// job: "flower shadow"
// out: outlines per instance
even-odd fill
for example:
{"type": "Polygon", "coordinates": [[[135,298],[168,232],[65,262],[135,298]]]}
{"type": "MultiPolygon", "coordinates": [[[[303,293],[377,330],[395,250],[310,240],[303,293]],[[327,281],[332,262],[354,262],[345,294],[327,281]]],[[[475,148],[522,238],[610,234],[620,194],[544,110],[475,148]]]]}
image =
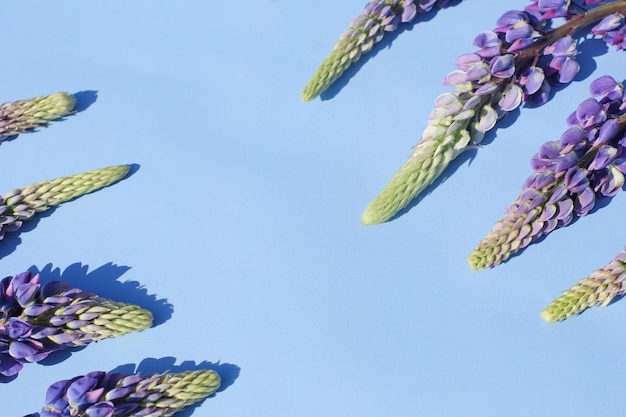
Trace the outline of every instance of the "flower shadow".
{"type": "MultiPolygon", "coordinates": [[[[171,357],[158,358],[147,358],[141,361],[138,365],[134,364],[125,364],[117,367],[110,371],[111,372],[134,374],[138,373],[147,375],[168,372],[174,372],[172,373],[199,370],[213,370],[219,374],[221,381],[219,389],[212,395],[206,398],[212,398],[218,393],[223,391],[233,384],[240,374],[240,368],[236,365],[227,363],[203,361],[197,364],[193,361],[185,361],[180,364],[176,365],[176,358],[171,357]]],[[[196,408],[200,406],[204,401],[203,400],[176,413],[176,417],[190,417],[196,408]]]]}
{"type": "MultiPolygon", "coordinates": [[[[426,22],[431,20],[442,10],[434,8],[429,11],[424,13],[420,13],[412,22],[400,24],[395,31],[388,33],[386,32],[382,40],[374,45],[370,51],[353,64],[328,88],[320,94],[320,99],[324,101],[333,99],[343,88],[347,86],[350,81],[360,70],[365,63],[374,58],[381,50],[390,48],[393,42],[400,34],[411,30],[415,24],[426,22]]],[[[452,0],[447,8],[455,6],[461,2],[461,0],[452,0]]]]}
{"type": "MultiPolygon", "coordinates": [[[[137,281],[128,281],[120,282],[119,278],[132,268],[125,266],[115,265],[111,262],[90,271],[88,266],[80,263],[75,263],[66,268],[63,272],[58,268],[54,268],[52,264],[48,264],[42,269],[33,266],[28,270],[40,274],[42,283],[53,281],[65,281],[72,287],[81,289],[115,301],[137,305],[152,312],[154,318],[152,327],[159,325],[170,319],[173,312],[173,306],[165,299],[158,299],[156,295],[148,294],[147,290],[137,281]]],[[[40,363],[44,365],[52,365],[60,362],[70,357],[73,353],[85,348],[84,347],[58,351],[51,354],[40,363]]]]}
{"type": "Polygon", "coordinates": [[[78,113],[83,111],[90,107],[94,103],[97,101],[97,90],[83,90],[73,94],[76,100],[76,104],[75,106],[74,113],[78,113]]]}

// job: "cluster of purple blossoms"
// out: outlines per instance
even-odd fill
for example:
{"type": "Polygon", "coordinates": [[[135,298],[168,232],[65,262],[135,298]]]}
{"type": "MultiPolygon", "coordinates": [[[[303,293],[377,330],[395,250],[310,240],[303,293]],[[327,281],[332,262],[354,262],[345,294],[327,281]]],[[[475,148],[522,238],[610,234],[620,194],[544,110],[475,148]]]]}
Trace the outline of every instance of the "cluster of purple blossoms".
{"type": "Polygon", "coordinates": [[[51,281],[42,286],[39,276],[27,271],[13,276],[6,277],[0,281],[0,381],[8,380],[18,374],[23,367],[23,363],[41,361],[53,352],[86,345],[91,342],[142,330],[152,325],[152,313],[134,305],[112,301],[75,288],[69,288],[65,282],[51,281]]]}
{"type": "Polygon", "coordinates": [[[371,51],[372,47],[383,39],[385,33],[395,31],[399,24],[412,22],[418,14],[427,12],[435,8],[446,8],[452,0],[372,0],[365,7],[362,13],[351,21],[348,29],[340,37],[331,53],[320,65],[315,73],[305,87],[302,93],[302,100],[307,101],[313,100],[329,87],[353,64],[359,60],[362,55],[371,51]]]}
{"type": "Polygon", "coordinates": [[[468,260],[473,269],[481,269],[499,264],[521,249],[557,228],[568,225],[574,218],[587,215],[595,205],[597,198],[614,196],[622,187],[626,170],[626,96],[623,85],[609,76],[602,76],[591,83],[590,90],[593,97],[583,101],[567,120],[569,127],[558,140],[545,143],[531,161],[533,172],[523,185],[522,191],[490,232],[473,251],[468,260]]]}
{"type": "Polygon", "coordinates": [[[502,118],[525,102],[540,105],[548,100],[552,84],[562,85],[571,82],[581,68],[576,60],[576,41],[572,35],[578,30],[598,22],[612,14],[626,11],[626,1],[601,5],[585,13],[574,13],[568,1],[537,1],[522,11],[508,11],[499,19],[494,30],[480,33],[473,41],[478,50],[461,56],[455,61],[458,69],[445,76],[444,85],[455,87],[456,91],[444,94],[436,100],[435,108],[430,114],[427,127],[412,154],[387,185],[366,209],[362,217],[362,223],[367,225],[385,222],[405,207],[441,174],[450,162],[470,146],[480,143],[485,132],[491,130],[502,118]],[[555,22],[550,18],[559,16],[564,18],[564,23],[553,29],[549,28],[555,22]]]}

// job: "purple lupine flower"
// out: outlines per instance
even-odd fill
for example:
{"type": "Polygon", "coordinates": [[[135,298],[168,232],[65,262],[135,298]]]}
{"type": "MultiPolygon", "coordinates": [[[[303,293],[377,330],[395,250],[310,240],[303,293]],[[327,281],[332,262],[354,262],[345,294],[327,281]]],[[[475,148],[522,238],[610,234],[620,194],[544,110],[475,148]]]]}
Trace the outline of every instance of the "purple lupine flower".
{"type": "Polygon", "coordinates": [[[218,391],[221,382],[219,374],[212,370],[196,370],[177,373],[167,373],[151,375],[93,372],[67,380],[58,381],[49,387],[45,396],[45,405],[40,413],[40,417],[140,417],[144,416],[159,417],[169,417],[186,407],[201,401],[218,391]]]}
{"type": "Polygon", "coordinates": [[[374,45],[383,39],[385,33],[395,31],[399,25],[412,22],[418,14],[424,13],[436,8],[446,8],[451,0],[372,0],[365,7],[363,13],[351,21],[349,29],[343,33],[335,45],[333,50],[320,65],[315,73],[305,87],[302,93],[302,99],[307,102],[314,99],[333,84],[350,66],[359,60],[361,56],[371,51],[374,45]]]}
{"type": "Polygon", "coordinates": [[[474,42],[476,52],[461,55],[456,61],[458,69],[445,76],[444,84],[456,88],[455,92],[444,94],[436,100],[435,108],[429,117],[428,124],[414,150],[405,163],[385,187],[366,209],[361,220],[366,225],[381,223],[389,220],[404,208],[442,173],[450,162],[470,146],[474,146],[482,140],[484,133],[491,129],[510,112],[526,101],[539,106],[548,100],[552,85],[563,85],[572,81],[580,69],[576,59],[576,43],[572,35],[582,28],[597,23],[607,16],[619,12],[626,12],[626,2],[622,1],[599,6],[583,14],[575,13],[569,9],[571,2],[562,0],[535,1],[523,11],[508,11],[498,20],[496,28],[492,31],[479,33],[474,42]],[[550,31],[543,30],[555,23],[550,17],[563,17],[564,23],[550,31]]]}
{"type": "Polygon", "coordinates": [[[75,288],[69,288],[65,282],[53,281],[41,285],[39,276],[27,271],[0,280],[0,381],[5,381],[16,375],[22,368],[24,363],[41,361],[53,352],[85,345],[100,340],[142,330],[152,325],[152,314],[146,310],[134,305],[109,300],[75,288]]]}
{"type": "Polygon", "coordinates": [[[558,140],[545,143],[531,161],[533,172],[525,182],[520,193],[491,231],[477,246],[467,260],[473,269],[482,269],[498,265],[520,250],[559,227],[568,226],[575,218],[587,215],[594,207],[598,199],[613,196],[623,187],[626,170],[626,111],[623,107],[626,97],[622,84],[605,75],[592,82],[590,90],[594,97],[584,100],[568,119],[569,127],[558,140]]]}

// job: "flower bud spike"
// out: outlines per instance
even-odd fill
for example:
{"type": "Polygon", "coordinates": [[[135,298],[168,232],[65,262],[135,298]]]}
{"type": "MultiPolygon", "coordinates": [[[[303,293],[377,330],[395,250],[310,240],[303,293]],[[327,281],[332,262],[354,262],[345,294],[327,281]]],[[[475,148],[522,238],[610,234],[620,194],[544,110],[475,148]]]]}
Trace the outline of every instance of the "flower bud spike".
{"type": "Polygon", "coordinates": [[[446,8],[451,0],[430,0],[426,1],[408,0],[372,0],[365,7],[363,13],[353,20],[347,30],[336,43],[333,50],[320,65],[302,92],[302,99],[310,102],[331,86],[351,65],[355,63],[365,54],[371,51],[373,45],[383,39],[385,33],[395,31],[399,25],[413,21],[418,14],[424,13],[436,8],[446,8]]]}
{"type": "Polygon", "coordinates": [[[178,373],[167,373],[152,375],[130,375],[119,373],[93,372],[67,380],[54,383],[49,388],[45,397],[45,403],[39,417],[109,416],[128,417],[150,416],[155,417],[169,417],[181,410],[202,400],[215,393],[220,386],[220,376],[214,370],[198,370],[178,373]]]}
{"type": "Polygon", "coordinates": [[[7,139],[9,137],[30,131],[38,127],[45,126],[50,122],[71,114],[74,111],[76,100],[74,96],[67,93],[60,92],[54,94],[16,101],[9,103],[0,104],[0,141],[7,139]]]}
{"type": "Polygon", "coordinates": [[[124,178],[129,173],[130,165],[119,165],[85,172],[29,185],[21,189],[15,189],[0,197],[0,239],[4,238],[4,233],[15,231],[21,227],[23,222],[32,219],[36,213],[42,212],[48,209],[110,185],[124,178]]]}
{"type": "Polygon", "coordinates": [[[626,292],[626,249],[617,255],[613,260],[595,271],[588,277],[580,280],[568,290],[564,291],[562,295],[550,303],[541,313],[541,317],[548,322],[554,322],[561,321],[581,313],[588,308],[595,306],[603,307],[608,305],[617,297],[623,296],[626,292]]]}

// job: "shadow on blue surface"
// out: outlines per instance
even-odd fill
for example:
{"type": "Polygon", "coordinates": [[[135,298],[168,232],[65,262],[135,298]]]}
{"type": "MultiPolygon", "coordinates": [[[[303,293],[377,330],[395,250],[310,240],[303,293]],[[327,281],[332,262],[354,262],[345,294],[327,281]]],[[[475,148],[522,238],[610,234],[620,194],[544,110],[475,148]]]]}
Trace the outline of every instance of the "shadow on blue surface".
{"type": "MultiPolygon", "coordinates": [[[[147,358],[137,365],[135,364],[125,364],[117,367],[109,372],[114,372],[132,374],[138,373],[147,375],[168,372],[176,373],[181,372],[199,370],[213,370],[219,374],[221,379],[221,384],[216,393],[206,398],[212,398],[218,393],[223,391],[233,384],[239,376],[240,369],[237,365],[226,363],[204,361],[197,364],[193,361],[185,361],[176,366],[176,358],[171,357],[158,358],[147,358]]],[[[192,415],[195,409],[203,404],[203,400],[176,413],[176,417],[188,417],[192,415]]]]}
{"type": "MultiPolygon", "coordinates": [[[[47,210],[37,214],[30,219],[24,221],[21,227],[17,230],[13,232],[8,232],[7,234],[0,238],[0,259],[1,259],[15,251],[17,247],[21,244],[21,234],[32,231],[37,225],[40,219],[50,216],[57,208],[61,207],[65,204],[70,203],[74,200],[89,195],[87,194],[63,203],[59,206],[49,208],[47,210]]],[[[140,169],[140,164],[129,164],[130,168],[128,173],[126,176],[115,183],[101,189],[93,191],[89,194],[95,193],[105,189],[111,187],[120,182],[126,180],[136,173],[140,169]]]]}
{"type": "Polygon", "coordinates": [[[75,113],[81,112],[85,110],[97,101],[97,91],[93,90],[85,90],[72,94],[76,98],[75,113]]]}

